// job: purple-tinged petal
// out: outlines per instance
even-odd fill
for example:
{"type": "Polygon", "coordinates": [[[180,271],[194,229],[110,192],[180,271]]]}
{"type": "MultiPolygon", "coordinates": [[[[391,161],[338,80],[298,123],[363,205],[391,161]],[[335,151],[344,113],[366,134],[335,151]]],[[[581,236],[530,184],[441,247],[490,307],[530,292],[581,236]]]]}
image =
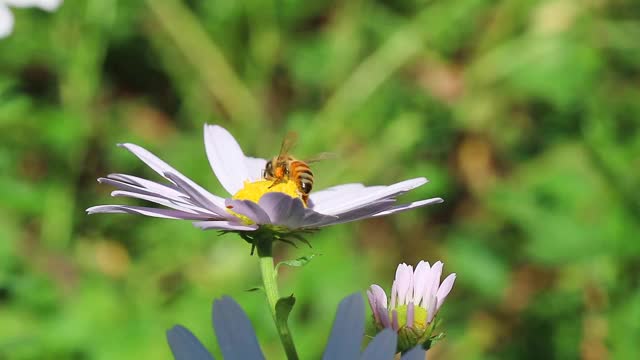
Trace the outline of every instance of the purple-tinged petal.
{"type": "Polygon", "coordinates": [[[262,179],[263,172],[266,166],[267,160],[261,158],[245,157],[245,162],[247,170],[248,176],[247,180],[252,181],[257,181],[262,179]]]}
{"type": "Polygon", "coordinates": [[[349,197],[345,193],[345,201],[335,206],[329,207],[325,207],[318,203],[315,205],[323,210],[320,212],[331,215],[338,214],[364,206],[382,199],[398,196],[406,192],[426,183],[428,179],[422,178],[414,178],[384,187],[377,187],[374,189],[366,189],[369,191],[358,191],[356,196],[349,197]]]}
{"type": "Polygon", "coordinates": [[[454,284],[457,274],[453,273],[447,276],[440,286],[436,295],[437,301],[435,311],[437,312],[450,292],[454,284]]]}
{"type": "Polygon", "coordinates": [[[218,344],[223,355],[224,359],[248,359],[255,360],[264,359],[264,356],[260,348],[255,331],[249,319],[238,303],[228,296],[225,296],[220,299],[214,301],[213,308],[213,325],[217,338],[218,344]]]}
{"type": "Polygon", "coordinates": [[[367,292],[368,300],[375,320],[377,324],[382,324],[382,317],[386,317],[387,311],[386,307],[387,303],[386,295],[383,289],[378,285],[372,284],[367,292]]]}
{"type": "Polygon", "coordinates": [[[147,150],[135,144],[126,143],[118,145],[125,148],[131,152],[160,175],[166,178],[164,173],[171,173],[173,174],[191,187],[197,190],[202,195],[206,197],[210,202],[215,204],[219,207],[222,206],[223,202],[222,198],[216,196],[210,193],[187,177],[157,157],[147,150]]]}
{"type": "Polygon", "coordinates": [[[361,344],[364,334],[364,304],[361,295],[357,293],[347,297],[339,304],[329,339],[322,358],[324,360],[347,360],[359,358],[361,344]]]}
{"type": "Polygon", "coordinates": [[[385,329],[375,336],[365,349],[360,359],[367,360],[388,360],[393,359],[396,352],[397,340],[397,333],[391,329],[385,329]]]}
{"type": "Polygon", "coordinates": [[[225,211],[223,207],[218,206],[208,195],[212,195],[200,187],[194,187],[192,183],[186,181],[181,177],[171,172],[167,172],[163,175],[171,181],[191,199],[194,203],[199,205],[218,215],[223,218],[228,218],[230,217],[229,213],[225,211]]]}
{"type": "Polygon", "coordinates": [[[390,318],[388,309],[379,306],[377,311],[380,317],[380,319],[382,326],[386,328],[390,328],[391,326],[391,320],[390,318]]]}
{"type": "Polygon", "coordinates": [[[204,139],[207,157],[212,169],[222,186],[232,195],[244,187],[243,182],[249,179],[250,175],[247,168],[246,158],[240,146],[232,135],[225,129],[216,125],[210,125],[204,124],[204,139]]]}
{"type": "Polygon", "coordinates": [[[431,323],[436,314],[436,307],[437,301],[435,293],[430,293],[427,298],[427,315],[428,313],[427,323],[431,323]]]}
{"type": "Polygon", "coordinates": [[[176,325],[167,331],[166,336],[175,360],[214,360],[213,356],[208,351],[197,338],[187,329],[180,325],[176,325]]]}
{"type": "Polygon", "coordinates": [[[194,222],[193,225],[203,230],[215,229],[218,230],[243,231],[253,231],[258,229],[258,225],[247,225],[226,221],[201,221],[197,222],[194,222]]]}
{"type": "Polygon", "coordinates": [[[376,325],[380,323],[380,318],[376,310],[377,310],[377,300],[374,295],[371,289],[368,289],[366,292],[370,307],[372,311],[376,325]]]}
{"type": "Polygon", "coordinates": [[[394,280],[392,284],[391,295],[391,300],[389,309],[394,309],[397,307],[398,303],[398,298],[397,285],[398,287],[397,281],[394,280]]]}
{"type": "Polygon", "coordinates": [[[317,227],[327,222],[334,221],[338,218],[334,216],[330,216],[318,213],[303,206],[302,201],[298,198],[294,198],[284,193],[278,192],[272,192],[263,195],[259,202],[260,207],[268,214],[272,224],[285,226],[290,229],[307,228],[317,227]]]}
{"type": "Polygon", "coordinates": [[[211,219],[211,215],[204,215],[188,213],[183,211],[168,209],[151,208],[147,207],[118,205],[101,205],[89,208],[86,210],[88,214],[105,213],[123,213],[144,215],[147,216],[171,219],[194,220],[207,220],[211,219]]]}
{"type": "Polygon", "coordinates": [[[111,192],[111,196],[116,197],[120,196],[140,199],[152,202],[171,208],[178,210],[183,211],[194,214],[200,214],[222,219],[220,216],[206,209],[183,202],[180,202],[156,196],[147,195],[142,193],[118,190],[111,192]]]}
{"type": "Polygon", "coordinates": [[[430,205],[435,204],[442,203],[444,200],[440,198],[433,198],[429,199],[418,201],[407,204],[398,205],[374,215],[372,216],[375,217],[384,216],[413,209],[430,205]]]}
{"type": "Polygon", "coordinates": [[[268,214],[257,204],[255,202],[248,200],[238,200],[226,199],[226,207],[232,211],[247,217],[256,223],[261,225],[266,224],[272,224],[268,214]]]}
{"type": "Polygon", "coordinates": [[[305,216],[303,222],[302,228],[317,228],[322,226],[326,226],[326,225],[338,220],[338,217],[329,215],[325,215],[314,211],[309,209],[305,209],[305,216]]]}
{"type": "Polygon", "coordinates": [[[277,192],[272,192],[264,195],[262,197],[259,201],[260,206],[268,215],[272,224],[281,225],[291,229],[299,228],[303,225],[303,221],[306,213],[302,201],[298,198],[294,198],[286,194],[277,192]]]}
{"type": "Polygon", "coordinates": [[[413,327],[414,323],[415,309],[414,303],[413,302],[409,302],[407,308],[407,313],[406,326],[409,327],[413,327]]]}
{"type": "Polygon", "coordinates": [[[161,184],[148,180],[129,175],[121,174],[111,174],[104,178],[99,178],[98,181],[101,184],[106,184],[111,185],[121,190],[130,191],[141,193],[145,193],[149,195],[155,195],[174,200],[184,201],[185,194],[181,192],[172,184],[167,185],[161,184]]]}
{"type": "Polygon", "coordinates": [[[375,284],[374,284],[370,286],[370,290],[376,301],[376,303],[386,309],[387,307],[387,297],[385,292],[379,285],[375,284]]]}
{"type": "Polygon", "coordinates": [[[427,276],[430,271],[430,267],[429,263],[424,261],[420,261],[417,265],[414,272],[414,283],[413,298],[416,305],[420,305],[422,299],[424,295],[424,292],[427,280],[427,276]]]}
{"type": "Polygon", "coordinates": [[[396,309],[394,309],[391,311],[392,317],[391,324],[391,328],[396,331],[397,331],[399,330],[399,326],[398,313],[396,309]]]}

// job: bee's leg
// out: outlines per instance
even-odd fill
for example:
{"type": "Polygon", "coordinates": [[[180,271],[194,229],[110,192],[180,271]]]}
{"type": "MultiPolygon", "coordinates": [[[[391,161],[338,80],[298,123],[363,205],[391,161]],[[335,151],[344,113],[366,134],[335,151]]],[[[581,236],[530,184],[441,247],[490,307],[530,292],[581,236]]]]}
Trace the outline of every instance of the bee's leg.
{"type": "Polygon", "coordinates": [[[272,184],[268,187],[269,189],[273,187],[278,184],[285,182],[283,179],[275,179],[272,184]]]}

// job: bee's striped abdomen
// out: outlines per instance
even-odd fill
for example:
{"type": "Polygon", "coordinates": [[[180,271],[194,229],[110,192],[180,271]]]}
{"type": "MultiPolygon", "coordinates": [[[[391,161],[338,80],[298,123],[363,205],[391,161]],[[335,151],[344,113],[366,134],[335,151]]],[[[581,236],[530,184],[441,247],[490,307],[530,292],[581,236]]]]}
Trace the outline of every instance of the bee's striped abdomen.
{"type": "Polygon", "coordinates": [[[293,180],[297,183],[298,188],[303,195],[308,195],[312,189],[314,180],[312,171],[306,163],[302,161],[297,160],[293,160],[290,164],[290,175],[293,180]]]}

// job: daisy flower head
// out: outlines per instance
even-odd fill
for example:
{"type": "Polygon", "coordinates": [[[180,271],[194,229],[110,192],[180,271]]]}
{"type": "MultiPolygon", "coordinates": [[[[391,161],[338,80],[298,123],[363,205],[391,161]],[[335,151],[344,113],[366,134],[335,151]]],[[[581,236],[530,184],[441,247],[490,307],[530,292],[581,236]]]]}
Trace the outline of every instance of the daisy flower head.
{"type": "Polygon", "coordinates": [[[62,2],[62,0],[0,0],[0,39],[8,36],[11,34],[14,24],[14,17],[9,8],[10,7],[22,8],[31,7],[36,7],[50,12],[56,10],[62,2]]]}
{"type": "Polygon", "coordinates": [[[428,345],[430,341],[434,340],[433,333],[436,324],[435,317],[454,284],[457,275],[453,273],[440,282],[443,267],[443,263],[439,261],[430,266],[428,262],[420,261],[415,268],[403,263],[398,265],[392,286],[390,303],[388,305],[386,292],[378,284],[371,285],[367,292],[369,303],[373,313],[375,324],[378,329],[391,328],[398,332],[398,351],[404,352],[418,344],[428,345]]]}
{"type": "Polygon", "coordinates": [[[142,161],[167,181],[161,183],[126,174],[111,174],[97,181],[118,188],[110,195],[141,199],[163,206],[162,208],[124,205],[100,205],[87,209],[88,214],[103,213],[125,213],[170,219],[191,220],[196,227],[237,233],[251,244],[264,237],[289,242],[293,239],[301,239],[300,234],[328,226],[369,218],[383,216],[441,202],[442,198],[433,198],[397,205],[396,197],[426,183],[426,178],[415,178],[387,186],[367,186],[357,183],[344,184],[309,193],[308,203],[304,202],[295,182],[290,179],[277,183],[262,178],[268,160],[246,156],[233,136],[225,129],[216,125],[204,125],[204,139],[206,154],[214,174],[228,194],[221,196],[211,193],[142,147],[129,143],[119,144],[142,161]]]}

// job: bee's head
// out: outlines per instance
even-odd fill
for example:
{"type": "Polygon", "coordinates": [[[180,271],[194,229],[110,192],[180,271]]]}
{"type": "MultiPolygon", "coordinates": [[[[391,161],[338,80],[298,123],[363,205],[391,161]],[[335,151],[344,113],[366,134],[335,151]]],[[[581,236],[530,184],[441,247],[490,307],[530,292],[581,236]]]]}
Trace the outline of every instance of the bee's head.
{"type": "Polygon", "coordinates": [[[263,171],[263,178],[267,179],[268,180],[274,178],[274,169],[276,164],[277,158],[273,158],[272,160],[268,161],[267,162],[264,170],[263,171]]]}

